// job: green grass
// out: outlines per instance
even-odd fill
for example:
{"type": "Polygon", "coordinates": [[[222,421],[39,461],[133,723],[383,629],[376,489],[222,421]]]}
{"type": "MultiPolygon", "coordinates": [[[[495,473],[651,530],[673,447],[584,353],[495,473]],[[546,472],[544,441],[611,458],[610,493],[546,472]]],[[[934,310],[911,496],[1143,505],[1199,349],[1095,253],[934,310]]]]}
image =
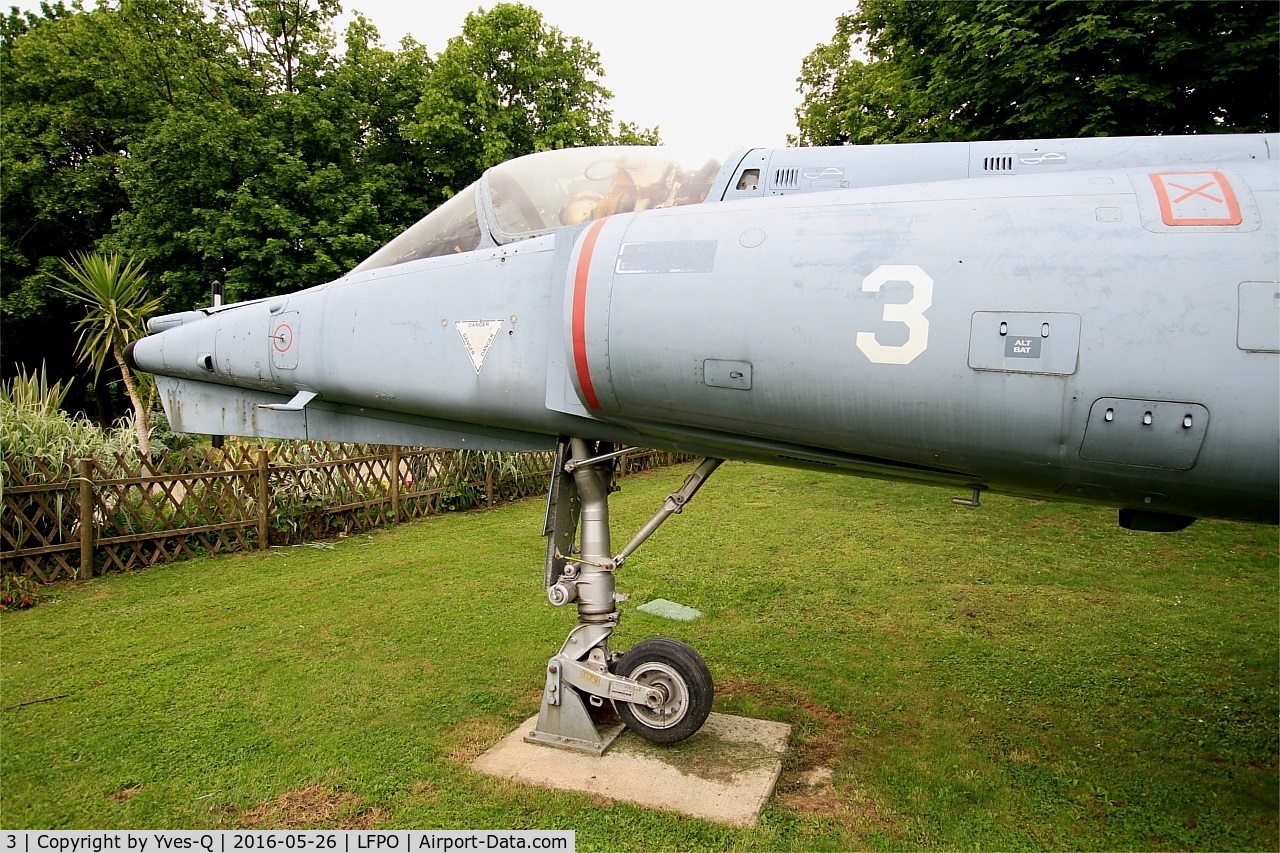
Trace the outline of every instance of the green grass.
{"type": "MultiPolygon", "coordinates": [[[[615,644],[621,649],[650,636],[673,636],[699,648],[717,680],[716,711],[786,721],[795,727],[782,781],[756,829],[739,830],[585,796],[526,788],[474,774],[468,762],[538,709],[543,667],[573,623],[572,610],[554,610],[542,596],[541,500],[437,518],[332,543],[188,562],[54,589],[53,601],[0,618],[0,822],[7,828],[223,828],[247,826],[576,829],[579,849],[869,849],[914,847],[1025,849],[1277,849],[1279,581],[1276,528],[1201,521],[1177,534],[1140,534],[1118,529],[1113,511],[989,496],[979,510],[951,506],[945,491],[732,463],[725,465],[684,514],[671,520],[619,573],[619,589],[632,593],[615,644]],[[663,620],[634,609],[661,596],[707,613],[691,624],[663,620]]],[[[684,477],[680,468],[625,480],[613,502],[615,546],[620,546],[684,477]]]]}

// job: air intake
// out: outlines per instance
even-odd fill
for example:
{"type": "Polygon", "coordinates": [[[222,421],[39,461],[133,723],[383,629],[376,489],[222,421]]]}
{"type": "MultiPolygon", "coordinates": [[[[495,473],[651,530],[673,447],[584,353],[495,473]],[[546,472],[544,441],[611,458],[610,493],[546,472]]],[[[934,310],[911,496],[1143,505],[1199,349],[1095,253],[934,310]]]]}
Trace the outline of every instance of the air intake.
{"type": "Polygon", "coordinates": [[[1009,174],[1014,172],[1014,159],[1012,155],[999,155],[1001,156],[983,157],[983,172],[987,174],[1009,174]]]}
{"type": "Polygon", "coordinates": [[[800,175],[801,171],[799,167],[789,167],[776,170],[773,177],[773,189],[799,189],[800,185],[800,175]]]}

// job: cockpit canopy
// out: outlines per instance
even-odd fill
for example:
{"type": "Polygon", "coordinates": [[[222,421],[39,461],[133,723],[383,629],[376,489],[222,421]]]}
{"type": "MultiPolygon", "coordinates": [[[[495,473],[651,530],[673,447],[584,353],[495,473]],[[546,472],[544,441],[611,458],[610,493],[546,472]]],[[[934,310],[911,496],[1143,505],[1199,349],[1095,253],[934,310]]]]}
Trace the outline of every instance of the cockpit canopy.
{"type": "Polygon", "coordinates": [[[666,147],[621,146],[563,149],[527,155],[490,168],[477,182],[458,193],[357,266],[353,272],[391,266],[418,259],[471,251],[487,243],[508,243],[613,214],[704,202],[722,164],[713,159],[688,158],[666,147]]]}

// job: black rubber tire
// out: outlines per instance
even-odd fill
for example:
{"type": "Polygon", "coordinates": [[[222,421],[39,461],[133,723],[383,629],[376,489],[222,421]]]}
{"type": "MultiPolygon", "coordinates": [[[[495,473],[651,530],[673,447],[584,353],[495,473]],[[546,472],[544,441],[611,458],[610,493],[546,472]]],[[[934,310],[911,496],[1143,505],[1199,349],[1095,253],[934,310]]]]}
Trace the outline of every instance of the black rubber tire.
{"type": "Polygon", "coordinates": [[[711,675],[701,656],[691,646],[672,639],[658,638],[643,641],[622,655],[614,667],[617,674],[661,689],[669,695],[669,701],[655,710],[645,705],[616,701],[615,705],[619,715],[628,728],[650,742],[661,744],[673,744],[685,740],[699,730],[709,715],[714,697],[714,688],[711,675]]]}

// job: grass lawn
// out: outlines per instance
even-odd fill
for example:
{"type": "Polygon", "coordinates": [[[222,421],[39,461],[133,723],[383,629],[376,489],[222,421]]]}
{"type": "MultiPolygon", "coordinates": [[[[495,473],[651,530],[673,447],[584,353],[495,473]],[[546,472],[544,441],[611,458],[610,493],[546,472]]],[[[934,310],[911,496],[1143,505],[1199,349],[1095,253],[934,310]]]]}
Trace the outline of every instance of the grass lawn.
{"type": "MultiPolygon", "coordinates": [[[[795,727],[784,776],[758,827],[740,830],[585,796],[526,788],[474,774],[468,762],[538,709],[544,666],[573,624],[573,609],[554,610],[542,595],[541,501],[444,516],[323,545],[205,559],[53,588],[51,602],[0,617],[0,818],[4,828],[203,828],[262,827],[575,829],[579,849],[833,850],[903,848],[1276,850],[1277,846],[1280,570],[1276,528],[1203,521],[1172,535],[1119,530],[1113,511],[986,496],[980,510],[952,506],[947,491],[728,462],[681,517],[674,518],[619,571],[619,589],[631,593],[615,646],[672,635],[699,648],[717,680],[716,710],[789,722],[795,727]],[[691,624],[665,621],[634,608],[661,596],[707,613],[691,624]]],[[[687,474],[686,466],[627,479],[612,504],[618,548],[687,474]]]]}

